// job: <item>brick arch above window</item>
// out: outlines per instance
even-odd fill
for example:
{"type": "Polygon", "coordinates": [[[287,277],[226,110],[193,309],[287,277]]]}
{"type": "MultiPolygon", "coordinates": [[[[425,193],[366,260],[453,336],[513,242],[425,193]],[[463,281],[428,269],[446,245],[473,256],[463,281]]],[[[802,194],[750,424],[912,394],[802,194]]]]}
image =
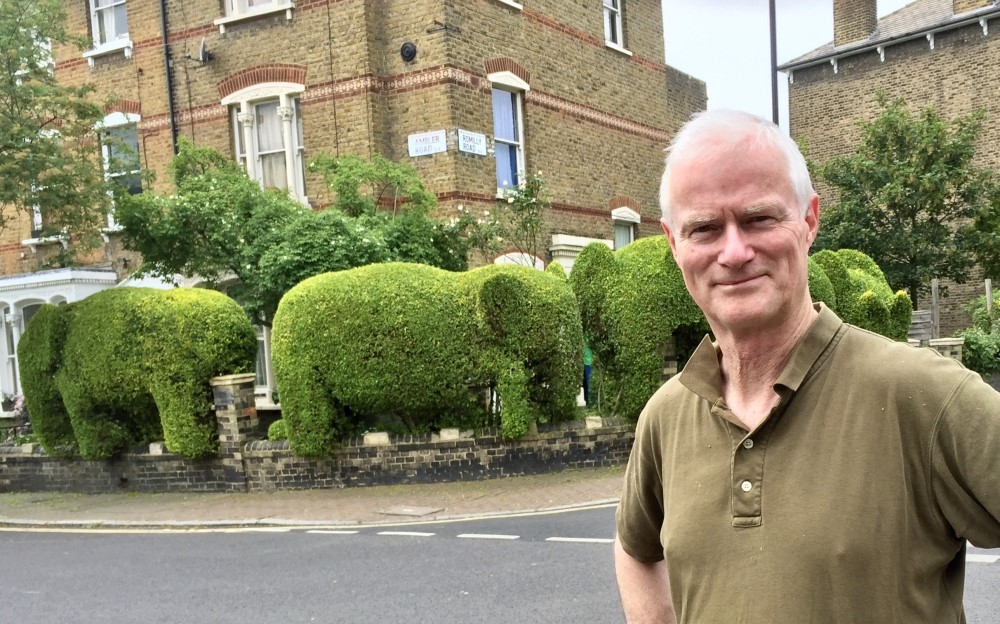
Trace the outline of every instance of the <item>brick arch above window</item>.
{"type": "Polygon", "coordinates": [[[515,78],[524,84],[516,84],[519,88],[527,90],[527,86],[530,82],[530,75],[528,71],[518,63],[509,57],[498,57],[484,60],[484,68],[491,81],[497,82],[496,76],[508,75],[515,78]]]}
{"type": "Polygon", "coordinates": [[[640,206],[638,202],[629,196],[625,195],[617,196],[611,198],[609,202],[609,208],[613,210],[619,208],[623,207],[632,209],[635,213],[641,213],[640,206]]]}
{"type": "Polygon", "coordinates": [[[122,113],[128,115],[141,115],[141,102],[134,100],[119,99],[104,106],[103,111],[106,116],[112,113],[122,113]]]}
{"type": "Polygon", "coordinates": [[[225,100],[234,93],[262,83],[278,83],[304,85],[307,71],[306,67],[301,65],[281,64],[269,64],[250,68],[239,71],[219,82],[217,86],[220,99],[225,100]]]}

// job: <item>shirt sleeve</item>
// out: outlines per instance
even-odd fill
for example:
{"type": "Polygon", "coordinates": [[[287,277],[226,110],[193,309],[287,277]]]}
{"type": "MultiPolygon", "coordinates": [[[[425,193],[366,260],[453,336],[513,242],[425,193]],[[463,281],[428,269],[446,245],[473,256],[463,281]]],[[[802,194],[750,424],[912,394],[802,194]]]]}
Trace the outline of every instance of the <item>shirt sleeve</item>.
{"type": "Polygon", "coordinates": [[[658,427],[654,427],[651,409],[648,404],[637,422],[636,435],[626,470],[621,498],[616,515],[616,522],[619,541],[626,553],[642,563],[651,563],[663,560],[664,556],[660,535],[664,517],[663,501],[661,447],[658,437],[658,427]]]}
{"type": "Polygon", "coordinates": [[[967,540],[977,547],[988,548],[1000,548],[1000,394],[973,373],[968,373],[966,378],[959,384],[938,419],[931,449],[931,486],[943,514],[955,531],[956,536],[967,540]]]}

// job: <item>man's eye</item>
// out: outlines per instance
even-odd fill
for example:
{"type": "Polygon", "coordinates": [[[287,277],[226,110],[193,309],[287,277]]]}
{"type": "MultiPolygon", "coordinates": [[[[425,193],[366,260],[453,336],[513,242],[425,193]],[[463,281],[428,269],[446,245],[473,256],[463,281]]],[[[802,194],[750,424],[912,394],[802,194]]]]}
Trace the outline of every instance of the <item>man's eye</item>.
{"type": "Polygon", "coordinates": [[[710,232],[714,229],[714,225],[703,225],[692,228],[691,231],[692,234],[705,234],[710,232]]]}

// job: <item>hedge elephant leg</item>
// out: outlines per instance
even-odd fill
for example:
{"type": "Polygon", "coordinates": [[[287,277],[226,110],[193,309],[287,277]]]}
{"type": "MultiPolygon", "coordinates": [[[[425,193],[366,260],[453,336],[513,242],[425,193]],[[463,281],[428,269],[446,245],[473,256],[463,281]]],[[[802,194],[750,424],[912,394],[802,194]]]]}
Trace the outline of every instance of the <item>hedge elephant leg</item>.
{"type": "Polygon", "coordinates": [[[497,390],[500,400],[501,428],[501,436],[506,439],[516,439],[525,435],[536,418],[536,414],[529,397],[528,378],[527,372],[521,365],[504,366],[497,377],[497,390]]]}
{"type": "Polygon", "coordinates": [[[350,423],[344,406],[336,396],[335,390],[330,388],[330,382],[321,375],[317,366],[306,369],[300,369],[291,374],[283,374],[283,370],[278,369],[278,388],[283,418],[287,424],[289,444],[294,454],[303,457],[328,455],[339,441],[350,429],[350,423]]]}
{"type": "Polygon", "coordinates": [[[169,450],[188,458],[199,458],[209,456],[217,452],[217,429],[211,402],[207,390],[198,384],[164,383],[154,383],[152,393],[160,418],[165,442],[169,450]]]}
{"type": "Polygon", "coordinates": [[[92,460],[106,459],[126,451],[134,441],[126,422],[122,422],[116,413],[107,406],[96,403],[75,388],[64,393],[64,399],[80,455],[85,459],[92,460]]]}

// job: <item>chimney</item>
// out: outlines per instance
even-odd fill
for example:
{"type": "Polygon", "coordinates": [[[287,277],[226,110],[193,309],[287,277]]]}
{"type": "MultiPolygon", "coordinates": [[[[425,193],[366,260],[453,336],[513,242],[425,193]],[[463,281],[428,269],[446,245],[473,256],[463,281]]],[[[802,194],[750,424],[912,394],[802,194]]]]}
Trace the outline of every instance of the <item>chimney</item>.
{"type": "Polygon", "coordinates": [[[987,6],[992,3],[988,0],[953,0],[953,14],[957,15],[963,13],[987,6]]]}
{"type": "MultiPolygon", "coordinates": [[[[834,46],[840,46],[853,43],[867,39],[877,29],[877,0],[834,0],[834,46]]],[[[971,1],[953,0],[957,4],[967,4],[971,1]]]]}

